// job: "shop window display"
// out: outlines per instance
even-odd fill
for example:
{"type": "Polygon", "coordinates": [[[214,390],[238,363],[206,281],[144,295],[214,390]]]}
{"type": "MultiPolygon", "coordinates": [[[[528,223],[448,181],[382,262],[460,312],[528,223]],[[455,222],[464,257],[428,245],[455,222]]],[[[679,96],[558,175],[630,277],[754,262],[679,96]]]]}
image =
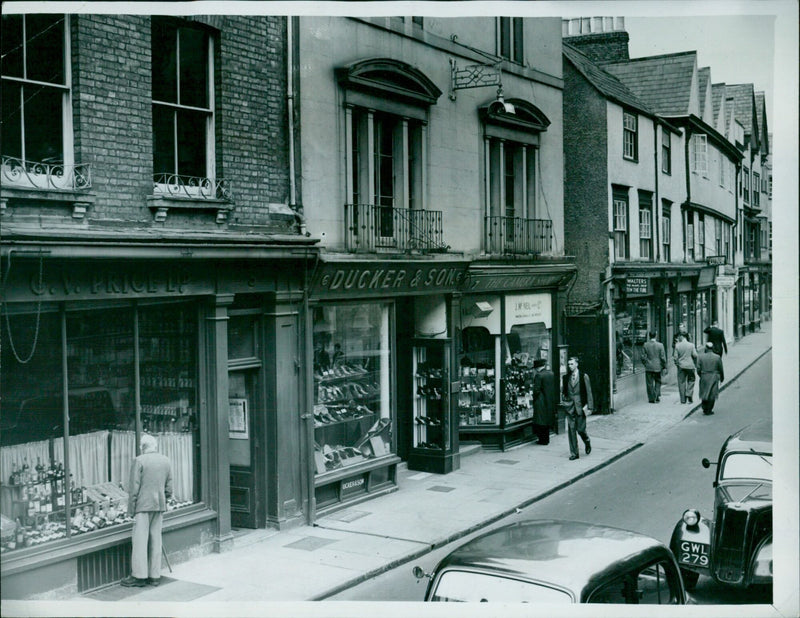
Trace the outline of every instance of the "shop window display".
{"type": "Polygon", "coordinates": [[[507,346],[505,366],[502,383],[503,399],[503,407],[506,425],[517,422],[531,419],[533,415],[532,393],[534,372],[532,363],[537,359],[546,360],[549,366],[553,366],[550,354],[550,333],[543,322],[534,324],[514,325],[506,338],[507,346]]]}
{"type": "Polygon", "coordinates": [[[127,487],[130,465],[136,454],[136,425],[158,437],[160,451],[172,459],[174,495],[167,507],[171,510],[198,500],[196,391],[197,322],[194,307],[182,304],[136,308],[131,305],[100,310],[12,316],[13,329],[3,329],[2,383],[9,386],[2,411],[2,444],[0,448],[2,483],[3,551],[15,550],[127,522],[127,487]],[[68,417],[66,451],[65,442],[62,353],[67,362],[68,417]],[[17,348],[36,344],[28,362],[10,347],[9,331],[17,348]],[[141,404],[137,422],[136,405],[137,385],[141,404]],[[135,383],[138,359],[139,385],[135,383]]]}
{"type": "Polygon", "coordinates": [[[616,306],[615,317],[615,340],[616,376],[620,377],[644,371],[643,356],[643,345],[647,339],[647,334],[652,325],[649,301],[631,301],[627,302],[619,301],[616,306]]]}
{"type": "Polygon", "coordinates": [[[499,354],[499,338],[493,337],[485,327],[467,327],[461,333],[462,353],[460,359],[461,378],[460,379],[461,387],[458,398],[459,426],[464,427],[480,425],[497,425],[499,420],[497,399],[496,358],[499,354]]]}
{"type": "Polygon", "coordinates": [[[324,474],[392,454],[392,422],[389,320],[390,305],[378,302],[315,307],[314,311],[313,358],[314,386],[315,465],[317,474],[324,474]]]}

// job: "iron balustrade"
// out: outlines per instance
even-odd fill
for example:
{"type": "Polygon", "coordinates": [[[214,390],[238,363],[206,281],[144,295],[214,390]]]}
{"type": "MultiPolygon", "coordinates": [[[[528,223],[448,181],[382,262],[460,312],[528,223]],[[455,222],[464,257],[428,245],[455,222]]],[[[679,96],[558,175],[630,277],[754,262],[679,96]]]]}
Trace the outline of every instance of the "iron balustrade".
{"type": "Polygon", "coordinates": [[[60,162],[35,162],[9,156],[3,156],[1,165],[2,173],[2,184],[11,187],[18,187],[45,190],[62,190],[73,191],[89,189],[92,187],[91,169],[90,164],[80,164],[66,165],[60,162]]]}
{"type": "Polygon", "coordinates": [[[485,220],[486,245],[485,249],[488,254],[514,254],[537,255],[552,252],[552,221],[548,219],[528,219],[516,217],[494,216],[487,216],[485,220]]]}
{"type": "Polygon", "coordinates": [[[229,201],[233,199],[230,185],[226,180],[218,178],[198,177],[164,173],[154,174],[154,195],[161,196],[185,198],[203,200],[218,200],[229,201]]]}
{"type": "Polygon", "coordinates": [[[423,253],[434,252],[445,252],[449,247],[443,243],[443,226],[442,211],[400,208],[370,204],[345,204],[345,230],[346,250],[355,252],[399,251],[403,252],[418,251],[423,253]]]}

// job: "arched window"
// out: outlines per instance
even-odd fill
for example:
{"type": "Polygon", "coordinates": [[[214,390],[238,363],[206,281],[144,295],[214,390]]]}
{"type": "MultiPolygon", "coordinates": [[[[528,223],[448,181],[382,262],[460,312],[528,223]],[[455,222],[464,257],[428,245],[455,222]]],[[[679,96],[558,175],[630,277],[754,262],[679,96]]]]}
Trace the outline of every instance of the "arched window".
{"type": "Polygon", "coordinates": [[[426,155],[425,148],[429,106],[435,104],[442,92],[428,77],[411,65],[394,59],[379,58],[359,61],[335,70],[338,82],[343,91],[346,119],[346,186],[349,221],[366,220],[374,222],[376,235],[380,242],[389,244],[395,241],[397,226],[408,220],[397,211],[425,209],[426,155]]]}
{"type": "Polygon", "coordinates": [[[545,253],[552,249],[552,223],[547,212],[537,205],[538,183],[538,152],[541,133],[547,130],[550,121],[539,108],[525,100],[512,98],[505,101],[494,100],[479,108],[479,114],[483,124],[484,134],[486,226],[485,250],[489,253],[545,253]]]}

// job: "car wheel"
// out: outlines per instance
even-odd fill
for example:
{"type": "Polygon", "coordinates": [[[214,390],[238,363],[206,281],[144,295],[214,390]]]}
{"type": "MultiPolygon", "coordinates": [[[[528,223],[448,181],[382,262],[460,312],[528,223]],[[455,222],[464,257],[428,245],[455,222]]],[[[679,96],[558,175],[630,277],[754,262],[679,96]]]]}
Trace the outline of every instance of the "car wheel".
{"type": "Polygon", "coordinates": [[[690,591],[695,589],[699,578],[699,574],[695,572],[683,569],[680,569],[685,588],[690,591]]]}

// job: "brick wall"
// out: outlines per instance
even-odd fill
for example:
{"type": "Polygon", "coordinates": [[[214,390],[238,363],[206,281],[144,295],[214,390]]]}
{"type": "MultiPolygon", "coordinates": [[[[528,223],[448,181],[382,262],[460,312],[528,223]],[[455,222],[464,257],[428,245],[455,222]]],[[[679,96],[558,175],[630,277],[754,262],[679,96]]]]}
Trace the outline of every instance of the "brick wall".
{"type": "Polygon", "coordinates": [[[574,255],[578,271],[575,284],[570,294],[569,302],[598,302],[602,300],[601,282],[609,262],[608,249],[608,147],[606,113],[606,101],[574,68],[565,57],[564,62],[564,77],[565,83],[563,98],[564,124],[564,184],[565,250],[568,255],[574,255]]]}
{"type": "Polygon", "coordinates": [[[615,31],[575,36],[571,36],[566,39],[569,44],[577,48],[592,60],[600,62],[607,61],[616,61],[629,60],[629,52],[628,48],[629,36],[627,32],[623,31],[615,31]]]}
{"type": "Polygon", "coordinates": [[[240,226],[268,226],[269,231],[293,231],[293,216],[276,213],[275,205],[289,204],[286,84],[285,18],[273,16],[213,16],[192,18],[213,28],[217,39],[215,58],[216,112],[216,177],[225,179],[232,187],[235,207],[224,227],[214,222],[214,214],[192,210],[190,216],[168,217],[165,224],[153,224],[153,214],[147,206],[147,197],[152,195],[153,146],[152,141],[150,16],[82,15],[73,17],[73,108],[76,162],[92,164],[94,192],[98,198],[87,217],[91,223],[132,222],[141,225],[158,225],[207,228],[218,230],[240,226]]]}

